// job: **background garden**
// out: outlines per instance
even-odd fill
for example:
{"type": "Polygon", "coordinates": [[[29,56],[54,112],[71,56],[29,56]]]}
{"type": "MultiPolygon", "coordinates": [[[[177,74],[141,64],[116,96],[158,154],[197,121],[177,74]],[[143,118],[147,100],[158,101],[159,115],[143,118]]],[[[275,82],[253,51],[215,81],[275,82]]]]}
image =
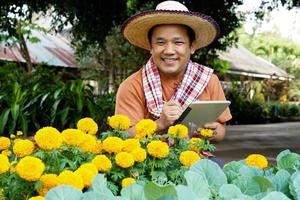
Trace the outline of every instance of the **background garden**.
{"type": "MultiPolygon", "coordinates": [[[[123,38],[120,31],[120,26],[127,17],[139,11],[154,8],[158,1],[129,0],[125,1],[118,0],[104,1],[72,1],[63,2],[54,0],[50,1],[11,1],[2,2],[0,6],[0,37],[2,50],[18,46],[24,58],[23,62],[0,61],[0,135],[7,136],[20,130],[26,134],[30,135],[43,126],[51,125],[61,130],[71,127],[75,127],[76,122],[81,118],[89,116],[95,120],[104,132],[107,128],[107,117],[112,115],[114,111],[115,93],[121,81],[140,67],[148,57],[147,53],[128,44],[123,38]],[[39,38],[32,35],[32,31],[59,33],[66,36],[72,42],[72,46],[75,50],[76,68],[66,68],[59,66],[50,66],[45,63],[36,63],[31,61],[26,42],[39,43],[39,38]],[[51,17],[50,29],[46,29],[37,24],[35,20],[44,16],[51,17]]],[[[220,38],[208,47],[197,52],[193,59],[198,62],[212,67],[221,78],[227,73],[229,63],[219,60],[217,52],[224,51],[237,44],[243,45],[254,53],[263,57],[286,71],[292,76],[292,80],[266,79],[242,80],[237,76],[231,76],[229,80],[221,80],[229,86],[225,90],[227,98],[232,101],[230,106],[233,116],[230,124],[264,123],[300,120],[300,66],[300,45],[281,37],[276,30],[266,33],[254,32],[250,35],[244,31],[243,24],[248,13],[239,12],[237,7],[243,4],[243,0],[208,1],[197,1],[189,0],[184,3],[193,11],[199,11],[212,16],[219,24],[221,28],[220,38]],[[250,84],[254,93],[250,96],[250,84]]],[[[254,11],[259,29],[259,22],[272,10],[283,4],[290,9],[299,7],[300,1],[264,1],[259,9],[254,11]]]]}
{"type": "Polygon", "coordinates": [[[193,57],[195,61],[212,67],[220,78],[228,99],[232,102],[230,106],[233,118],[229,123],[236,126],[228,126],[228,135],[215,153],[221,158],[229,161],[222,167],[208,159],[200,159],[206,151],[214,151],[215,147],[209,140],[214,131],[203,128],[199,133],[200,138],[188,138],[188,128],[181,125],[171,126],[166,134],[155,134],[157,123],[148,119],[139,121],[135,126],[137,134],[132,139],[126,131],[130,125],[130,119],[123,115],[114,115],[115,95],[118,87],[122,80],[141,67],[148,57],[148,53],[132,46],[123,39],[121,32],[121,25],[124,20],[136,12],[153,8],[160,0],[88,0],[84,1],[32,0],[7,0],[0,3],[0,200],[7,199],[22,200],[97,199],[139,200],[176,199],[205,200],[209,199],[224,200],[240,199],[259,200],[277,200],[300,199],[300,159],[299,150],[282,150],[288,147],[298,147],[300,112],[300,46],[290,38],[284,38],[277,29],[261,33],[262,23],[272,10],[283,6],[287,9],[300,9],[300,0],[262,0],[260,7],[250,12],[243,12],[238,8],[247,0],[212,0],[208,1],[194,0],[182,0],[190,10],[204,13],[213,17],[221,27],[220,37],[211,45],[198,51],[193,57]],[[235,75],[231,73],[232,65],[229,61],[221,60],[221,54],[242,46],[288,73],[284,77],[273,74],[262,77],[235,75]],[[57,57],[65,60],[66,65],[53,62],[39,62],[33,55],[38,54],[47,57],[46,49],[57,57]],[[253,16],[256,24],[251,33],[246,31],[244,24],[249,15],[253,16]],[[55,47],[40,49],[32,44],[45,44],[44,38],[55,47]],[[257,125],[240,125],[256,123],[290,122],[297,121],[297,123],[282,123],[272,124],[268,127],[257,125]],[[72,57],[58,45],[72,45],[72,57]],[[46,22],[47,26],[42,26],[41,21],[46,22]],[[55,37],[44,37],[51,34],[55,37]]]}

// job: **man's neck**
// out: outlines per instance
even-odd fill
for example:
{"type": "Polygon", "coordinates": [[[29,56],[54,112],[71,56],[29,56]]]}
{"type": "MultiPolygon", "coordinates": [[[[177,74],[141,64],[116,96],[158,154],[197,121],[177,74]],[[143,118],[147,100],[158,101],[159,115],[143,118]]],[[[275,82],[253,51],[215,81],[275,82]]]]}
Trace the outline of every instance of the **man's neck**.
{"type": "Polygon", "coordinates": [[[177,74],[167,74],[160,71],[159,70],[160,78],[163,80],[181,80],[183,79],[185,70],[177,74]]]}

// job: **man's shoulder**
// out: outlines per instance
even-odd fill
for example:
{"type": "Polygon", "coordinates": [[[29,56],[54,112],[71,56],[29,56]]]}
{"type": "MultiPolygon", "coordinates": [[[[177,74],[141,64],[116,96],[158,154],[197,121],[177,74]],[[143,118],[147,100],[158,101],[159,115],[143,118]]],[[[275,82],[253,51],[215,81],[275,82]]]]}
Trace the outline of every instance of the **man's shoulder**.
{"type": "Polygon", "coordinates": [[[121,83],[120,88],[128,88],[126,89],[130,88],[134,87],[134,88],[143,86],[142,85],[142,69],[141,69],[136,72],[132,74],[128,77],[121,83]]]}

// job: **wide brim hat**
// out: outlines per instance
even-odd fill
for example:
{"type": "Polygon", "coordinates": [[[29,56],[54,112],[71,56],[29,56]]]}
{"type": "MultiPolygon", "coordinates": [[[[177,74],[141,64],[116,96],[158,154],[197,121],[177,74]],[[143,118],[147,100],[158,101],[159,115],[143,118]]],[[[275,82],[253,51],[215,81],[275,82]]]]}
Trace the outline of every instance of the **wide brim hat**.
{"type": "Polygon", "coordinates": [[[179,24],[189,26],[194,31],[195,35],[195,40],[194,45],[195,49],[197,49],[205,47],[212,43],[217,37],[219,33],[219,27],[217,23],[211,17],[201,13],[197,12],[192,12],[187,9],[184,5],[176,1],[165,1],[159,4],[158,4],[155,10],[144,11],[133,16],[129,18],[123,23],[122,27],[122,31],[125,38],[132,44],[143,49],[150,50],[150,46],[148,38],[148,33],[151,28],[157,25],[170,24],[179,24]]]}

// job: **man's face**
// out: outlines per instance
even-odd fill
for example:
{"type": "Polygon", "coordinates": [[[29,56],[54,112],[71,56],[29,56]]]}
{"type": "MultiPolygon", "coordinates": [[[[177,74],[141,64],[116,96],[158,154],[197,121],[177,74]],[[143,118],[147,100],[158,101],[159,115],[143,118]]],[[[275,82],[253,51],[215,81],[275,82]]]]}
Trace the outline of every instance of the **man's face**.
{"type": "Polygon", "coordinates": [[[154,62],[158,68],[160,72],[168,76],[179,76],[184,74],[187,64],[190,58],[191,54],[193,54],[195,50],[192,43],[191,45],[189,39],[186,27],[179,25],[159,25],[153,29],[153,32],[151,36],[151,42],[150,46],[151,46],[150,52],[152,56],[154,62]]]}

